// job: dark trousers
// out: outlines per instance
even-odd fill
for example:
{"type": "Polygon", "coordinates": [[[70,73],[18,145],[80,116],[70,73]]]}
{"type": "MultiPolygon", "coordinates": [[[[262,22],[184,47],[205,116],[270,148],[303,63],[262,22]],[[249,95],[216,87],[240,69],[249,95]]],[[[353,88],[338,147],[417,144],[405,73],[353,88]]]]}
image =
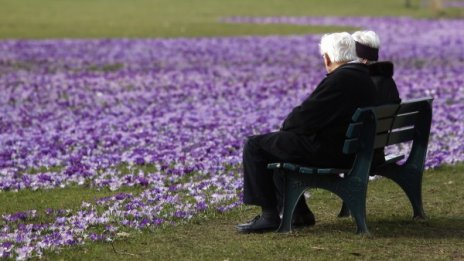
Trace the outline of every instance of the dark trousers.
{"type": "Polygon", "coordinates": [[[318,148],[311,137],[300,136],[291,132],[279,131],[266,134],[253,136],[249,137],[245,145],[243,153],[244,183],[244,203],[264,207],[276,207],[280,210],[283,187],[282,176],[267,169],[267,164],[277,162],[290,162],[302,164],[314,164],[319,161],[318,148]]]}

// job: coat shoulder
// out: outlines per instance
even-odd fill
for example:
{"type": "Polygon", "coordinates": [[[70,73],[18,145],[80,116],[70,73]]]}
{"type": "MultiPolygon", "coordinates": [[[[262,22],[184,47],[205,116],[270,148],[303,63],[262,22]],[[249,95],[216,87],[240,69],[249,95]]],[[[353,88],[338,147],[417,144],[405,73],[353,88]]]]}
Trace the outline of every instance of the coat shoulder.
{"type": "Polygon", "coordinates": [[[377,62],[369,65],[369,71],[372,76],[392,77],[394,73],[394,66],[392,62],[386,61],[382,61],[384,62],[377,62]]]}

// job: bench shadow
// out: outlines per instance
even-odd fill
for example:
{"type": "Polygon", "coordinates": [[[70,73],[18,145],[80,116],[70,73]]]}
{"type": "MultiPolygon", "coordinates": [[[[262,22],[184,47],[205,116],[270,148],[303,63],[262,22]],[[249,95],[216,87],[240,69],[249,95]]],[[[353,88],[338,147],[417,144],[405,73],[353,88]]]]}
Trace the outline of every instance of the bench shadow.
{"type": "MultiPolygon", "coordinates": [[[[459,218],[455,217],[451,218],[443,217],[437,217],[424,220],[389,220],[380,219],[367,221],[367,225],[371,234],[375,237],[380,238],[390,238],[405,237],[414,238],[437,239],[464,239],[464,218],[459,218]]],[[[329,231],[333,232],[335,230],[351,233],[355,233],[357,227],[351,219],[346,219],[350,222],[333,222],[321,224],[317,224],[313,229],[312,233],[326,233],[322,231],[329,231]]]]}

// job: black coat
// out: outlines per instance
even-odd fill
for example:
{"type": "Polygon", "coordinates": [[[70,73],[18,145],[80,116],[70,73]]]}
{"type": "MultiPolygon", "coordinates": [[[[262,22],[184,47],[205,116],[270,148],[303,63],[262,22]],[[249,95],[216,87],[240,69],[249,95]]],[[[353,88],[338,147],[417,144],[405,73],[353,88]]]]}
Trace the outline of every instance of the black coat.
{"type": "Polygon", "coordinates": [[[328,75],[320,83],[311,95],[304,100],[302,104],[294,108],[285,120],[280,131],[257,135],[249,137],[245,145],[243,155],[244,179],[244,203],[267,207],[281,206],[282,175],[274,175],[274,182],[272,172],[266,168],[268,163],[277,162],[290,162],[312,166],[349,168],[352,164],[353,156],[344,155],[342,151],[346,130],[353,114],[357,107],[375,106],[376,96],[376,89],[370,77],[368,67],[360,63],[349,63],[341,66],[328,75]]]}
{"type": "Polygon", "coordinates": [[[326,76],[319,84],[312,94],[306,99],[299,106],[295,107],[285,120],[281,130],[290,132],[302,137],[306,144],[311,143],[308,152],[313,154],[316,153],[319,159],[325,159],[320,165],[343,166],[348,167],[352,162],[353,158],[342,153],[343,144],[347,127],[355,110],[360,107],[374,106],[376,103],[376,89],[370,77],[368,68],[366,65],[358,63],[349,63],[341,66],[326,76]]]}
{"type": "MultiPolygon", "coordinates": [[[[392,77],[394,73],[394,65],[390,62],[386,61],[384,62],[379,62],[368,65],[370,74],[372,79],[375,85],[377,94],[376,105],[394,104],[400,103],[401,101],[397,87],[397,86],[392,77]]],[[[384,150],[382,149],[377,149],[374,154],[373,165],[374,167],[381,164],[385,161],[384,150]]]]}
{"type": "Polygon", "coordinates": [[[396,84],[393,79],[394,67],[391,62],[386,61],[384,62],[379,62],[368,65],[369,71],[372,81],[373,81],[377,91],[377,98],[376,105],[381,105],[395,103],[400,103],[401,101],[398,90],[396,84]]]}

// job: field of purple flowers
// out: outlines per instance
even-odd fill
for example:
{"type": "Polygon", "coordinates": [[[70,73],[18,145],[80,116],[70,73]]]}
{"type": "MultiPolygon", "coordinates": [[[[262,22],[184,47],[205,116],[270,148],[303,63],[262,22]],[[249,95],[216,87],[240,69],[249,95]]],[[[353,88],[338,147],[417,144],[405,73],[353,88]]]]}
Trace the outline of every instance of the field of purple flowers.
{"type": "MultiPolygon", "coordinates": [[[[98,200],[96,204],[83,203],[79,211],[49,209],[45,214],[33,210],[2,216],[0,235],[0,257],[14,256],[20,259],[42,254],[43,250],[98,240],[109,240],[124,227],[143,228],[185,220],[208,208],[225,211],[240,204],[241,174],[237,169],[241,161],[242,144],[247,136],[278,129],[282,120],[291,109],[304,99],[325,75],[318,49],[319,36],[275,36],[195,39],[113,40],[0,40],[0,190],[5,191],[47,189],[75,184],[116,190],[123,186],[141,186],[147,189],[139,195],[122,194],[98,200]],[[37,216],[47,214],[52,220],[46,224],[33,222],[37,216]]],[[[417,20],[410,18],[309,17],[251,18],[224,18],[224,22],[313,24],[324,25],[350,25],[377,31],[382,39],[381,60],[393,60],[396,69],[395,78],[403,99],[431,96],[435,98],[432,130],[427,163],[428,168],[464,161],[464,68],[464,20],[417,20]]]]}

